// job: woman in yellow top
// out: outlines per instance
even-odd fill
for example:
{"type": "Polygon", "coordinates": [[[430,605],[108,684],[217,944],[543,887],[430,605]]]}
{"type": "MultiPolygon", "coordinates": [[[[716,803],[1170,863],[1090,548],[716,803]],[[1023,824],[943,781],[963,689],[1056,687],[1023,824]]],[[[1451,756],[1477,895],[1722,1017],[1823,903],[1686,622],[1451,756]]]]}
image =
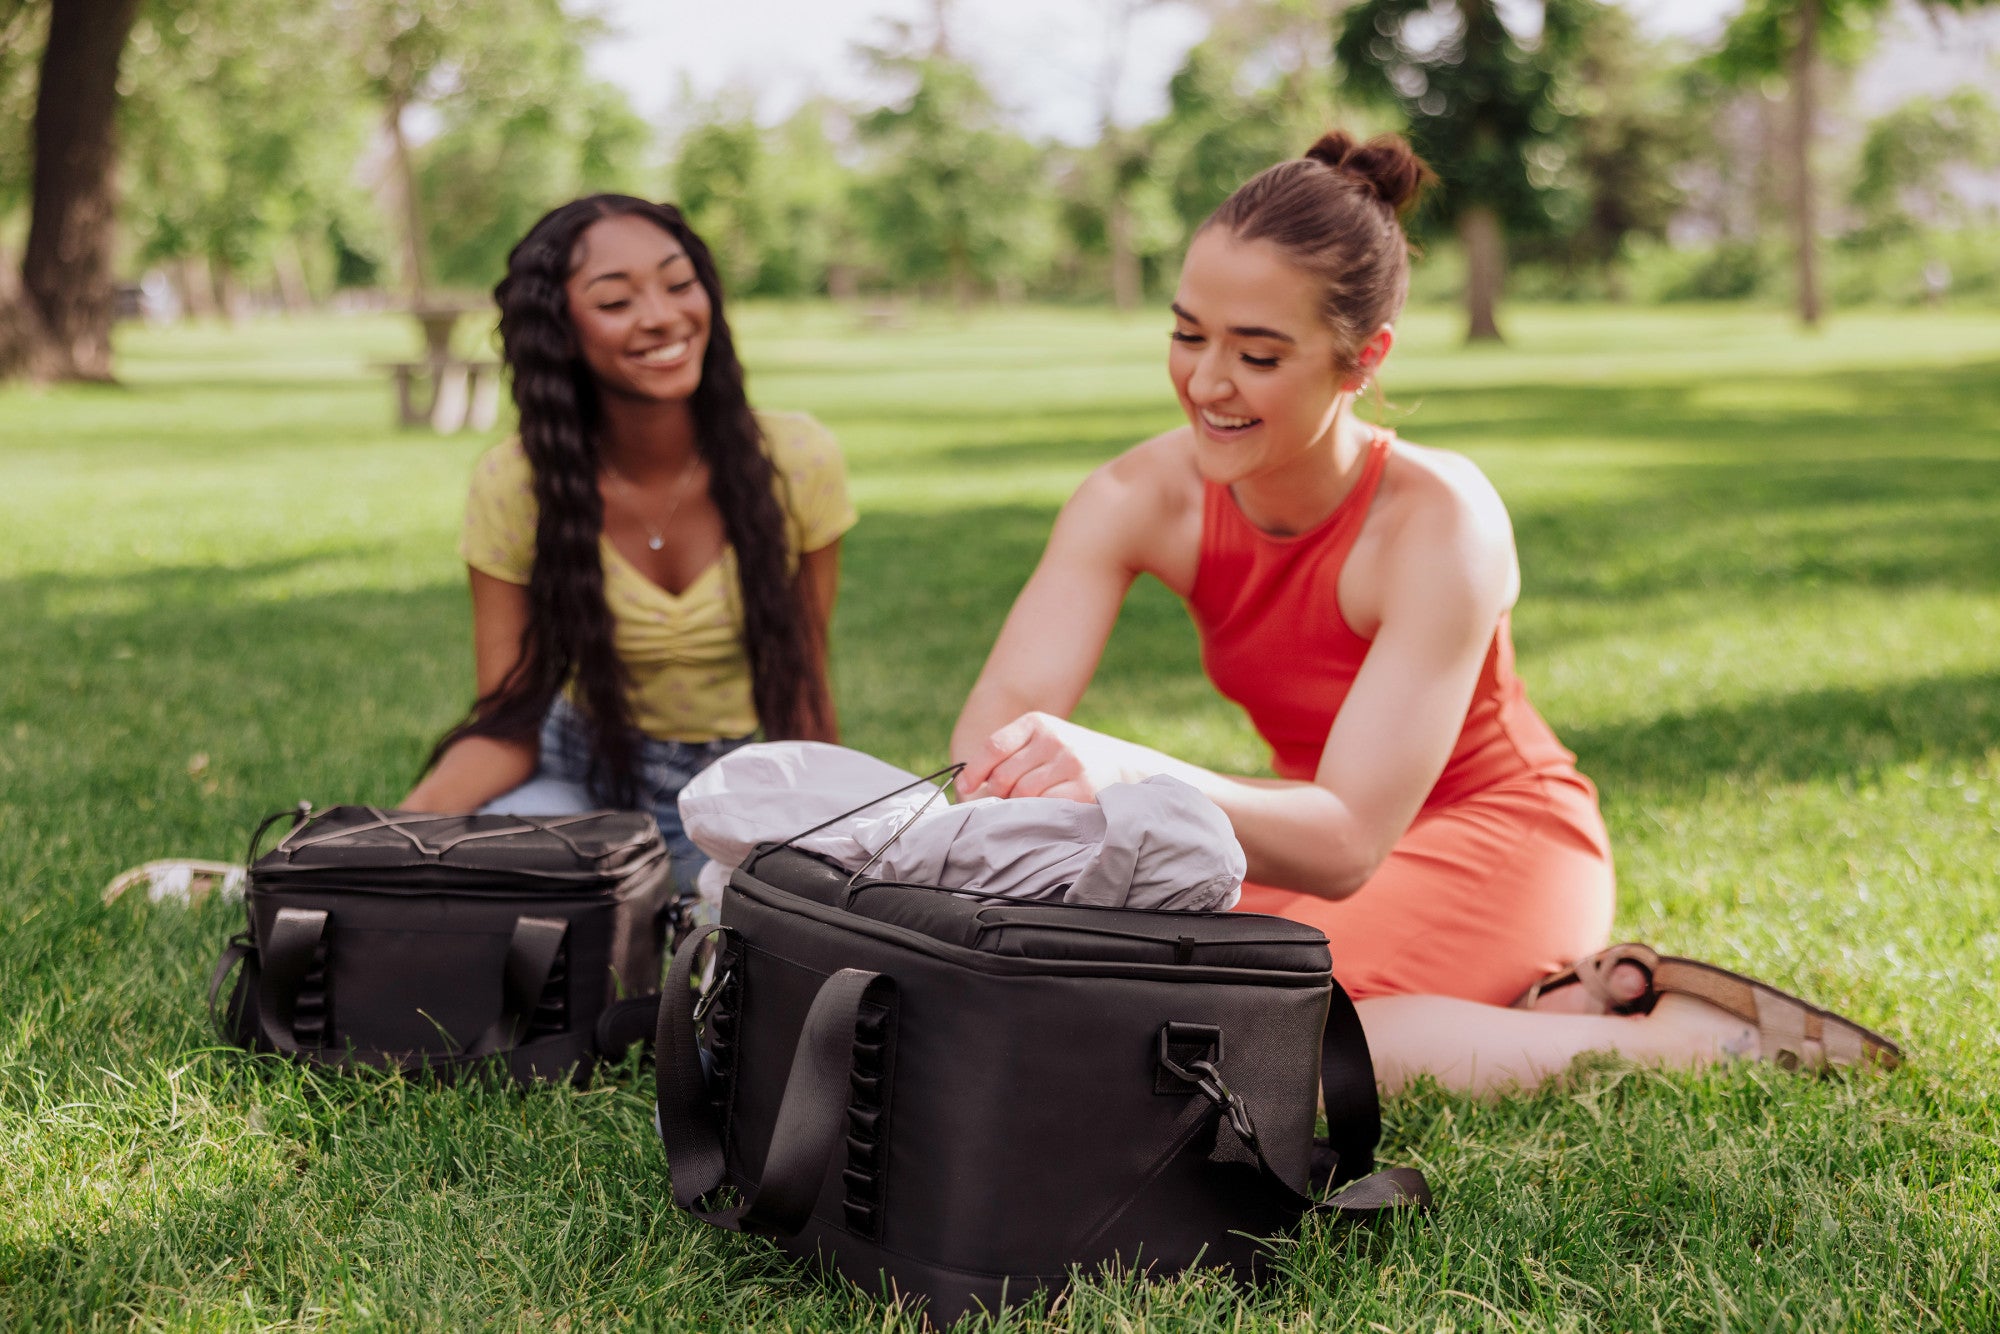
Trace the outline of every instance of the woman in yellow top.
{"type": "Polygon", "coordinates": [[[552,210],[515,246],[496,294],[520,433],[487,453],[475,468],[460,549],[470,568],[478,696],[468,717],[437,744],[427,774],[402,803],[404,809],[558,814],[607,807],[651,809],[667,837],[684,894],[701,859],[681,831],[675,800],[693,774],[761,729],[768,738],[836,739],[836,725],[826,677],[826,632],[837,588],[839,539],[854,521],[838,445],[812,418],[751,410],[710,252],[672,206],[601,194],[552,210]]]}

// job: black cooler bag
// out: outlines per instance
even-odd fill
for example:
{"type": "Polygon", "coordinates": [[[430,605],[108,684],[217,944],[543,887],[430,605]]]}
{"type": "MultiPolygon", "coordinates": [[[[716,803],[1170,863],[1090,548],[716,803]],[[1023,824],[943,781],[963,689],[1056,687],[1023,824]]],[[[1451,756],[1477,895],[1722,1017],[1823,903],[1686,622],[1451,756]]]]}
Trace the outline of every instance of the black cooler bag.
{"type": "Polygon", "coordinates": [[[496,1056],[517,1079],[588,1078],[599,1056],[611,1057],[653,1029],[665,929],[674,906],[665,845],[650,813],[611,811],[566,816],[444,815],[339,805],[298,821],[277,846],[259,858],[254,838],[246,891],[248,932],[230,942],[210,986],[211,1007],[234,964],[244,965],[218,1024],[238,1044],[321,1065],[366,1064],[451,1075],[496,1056]]]}
{"type": "Polygon", "coordinates": [[[1372,1069],[1353,1005],[1332,977],[1325,936],[1305,925],[1258,914],[1153,912],[960,897],[937,888],[861,880],[791,847],[764,845],[735,870],[724,898],[713,984],[698,1003],[689,987],[702,936],[684,944],[667,976],[656,1043],[661,1123],[676,1204],[721,1227],[758,1232],[871,1290],[922,1299],[940,1324],[978,1305],[994,1311],[1106,1264],[1165,1275],[1199,1263],[1255,1277],[1268,1238],[1316,1207],[1364,1212],[1427,1202],[1422,1176],[1403,1169],[1377,1174],[1323,1203],[1325,1188],[1370,1175],[1380,1125],[1372,1069]],[[1315,1086],[1323,1087],[1330,1139],[1314,1144],[1315,1086]]]}

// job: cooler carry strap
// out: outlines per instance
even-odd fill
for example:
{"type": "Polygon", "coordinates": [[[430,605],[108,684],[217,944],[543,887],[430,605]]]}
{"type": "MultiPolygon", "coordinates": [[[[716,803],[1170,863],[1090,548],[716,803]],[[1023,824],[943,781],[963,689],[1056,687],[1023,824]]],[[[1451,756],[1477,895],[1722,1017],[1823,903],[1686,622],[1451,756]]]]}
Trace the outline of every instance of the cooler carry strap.
{"type": "Polygon", "coordinates": [[[259,1028],[264,1041],[277,1051],[295,1057],[304,1053],[295,1031],[298,999],[325,931],[328,918],[327,911],[285,908],[278,911],[268,936],[260,948],[257,1005],[259,1028]]]}
{"type": "Polygon", "coordinates": [[[517,917],[504,965],[502,1012],[464,1054],[465,1058],[477,1058],[512,1049],[520,1045],[543,998],[569,924],[565,919],[522,915],[517,917]]]}
{"type": "MultiPolygon", "coordinates": [[[[326,933],[328,917],[326,910],[285,908],[276,913],[268,938],[259,950],[237,941],[226,950],[210,983],[211,1015],[221,983],[238,960],[253,954],[257,965],[254,996],[256,1031],[273,1050],[295,1057],[316,1057],[320,1048],[301,1045],[295,1032],[300,991],[326,933]]],[[[568,927],[564,919],[523,915],[516,919],[504,963],[501,1013],[463,1053],[426,1057],[421,1063],[442,1065],[473,1061],[519,1048],[541,1000],[568,927]]]]}
{"type": "Polygon", "coordinates": [[[714,925],[687,938],[676,953],[663,987],[655,1054],[660,1128],[677,1206],[725,1230],[792,1236],[804,1227],[821,1192],[833,1154],[845,1144],[858,1029],[866,1006],[884,1001],[892,984],[881,973],[845,968],[826,979],[815,996],[799,1034],[761,1179],[742,1192],[742,1202],[723,1209],[707,1209],[699,1201],[726,1181],[727,1161],[697,1049],[693,968],[701,945],[709,936],[734,930],[714,925]]]}

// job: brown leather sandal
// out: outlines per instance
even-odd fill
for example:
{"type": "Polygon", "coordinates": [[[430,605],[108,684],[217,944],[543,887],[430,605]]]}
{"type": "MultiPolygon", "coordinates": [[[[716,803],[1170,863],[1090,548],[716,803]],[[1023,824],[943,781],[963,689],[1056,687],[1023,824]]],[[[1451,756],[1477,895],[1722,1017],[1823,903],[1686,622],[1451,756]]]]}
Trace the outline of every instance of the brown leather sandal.
{"type": "Polygon", "coordinates": [[[1516,1008],[1531,1009],[1539,997],[1564,986],[1577,985],[1604,1004],[1608,1013],[1630,1015],[1650,1013],[1662,995],[1679,994],[1702,1000],[1755,1027],[1758,1035],[1760,1056],[1787,1069],[1812,1071],[1869,1064],[1889,1069],[1902,1063],[1902,1050],[1891,1040],[1848,1019],[1758,981],[1711,964],[1674,956],[1663,956],[1644,944],[1628,942],[1604,949],[1544,978],[1515,1002],[1516,1008]],[[1621,1003],[1611,996],[1608,985],[1612,970],[1621,964],[1633,964],[1647,973],[1648,989],[1638,997],[1621,1003]]]}
{"type": "Polygon", "coordinates": [[[1829,1068],[1874,1065],[1891,1070],[1903,1062],[1901,1048],[1887,1038],[1848,1019],[1758,981],[1710,964],[1682,958],[1662,957],[1652,973],[1656,993],[1686,995],[1702,1000],[1756,1027],[1760,1057],[1789,1070],[1822,1071],[1829,1068]]]}
{"type": "Polygon", "coordinates": [[[1531,987],[1513,1003],[1513,1008],[1533,1009],[1540,996],[1570,985],[1580,985],[1584,991],[1604,1005],[1607,1013],[1626,1015],[1648,1013],[1658,998],[1651,981],[1662,958],[1652,948],[1634,941],[1611,946],[1579,960],[1568,968],[1552,973],[1531,987]],[[1630,1001],[1617,1001],[1609,991],[1609,980],[1613,970],[1621,964],[1631,964],[1641,969],[1648,978],[1648,989],[1630,1001]]]}

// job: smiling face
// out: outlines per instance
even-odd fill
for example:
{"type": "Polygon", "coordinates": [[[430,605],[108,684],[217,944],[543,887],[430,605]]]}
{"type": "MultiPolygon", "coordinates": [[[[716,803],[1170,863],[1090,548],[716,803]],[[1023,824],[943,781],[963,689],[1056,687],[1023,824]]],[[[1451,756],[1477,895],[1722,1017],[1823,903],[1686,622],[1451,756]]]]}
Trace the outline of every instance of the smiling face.
{"type": "Polygon", "coordinates": [[[1317,445],[1328,442],[1354,373],[1341,370],[1340,349],[1318,310],[1319,284],[1266,241],[1242,241],[1224,227],[1211,227],[1198,235],[1187,253],[1175,302],[1169,373],[1195,435],[1197,465],[1205,479],[1226,486],[1298,461],[1317,445]]]}
{"type": "Polygon", "coordinates": [[[646,218],[623,214],[603,218],[586,229],[577,242],[574,268],[565,287],[579,351],[603,393],[655,401],[686,400],[700,383],[711,320],[711,301],[680,241],[646,218]]]}

